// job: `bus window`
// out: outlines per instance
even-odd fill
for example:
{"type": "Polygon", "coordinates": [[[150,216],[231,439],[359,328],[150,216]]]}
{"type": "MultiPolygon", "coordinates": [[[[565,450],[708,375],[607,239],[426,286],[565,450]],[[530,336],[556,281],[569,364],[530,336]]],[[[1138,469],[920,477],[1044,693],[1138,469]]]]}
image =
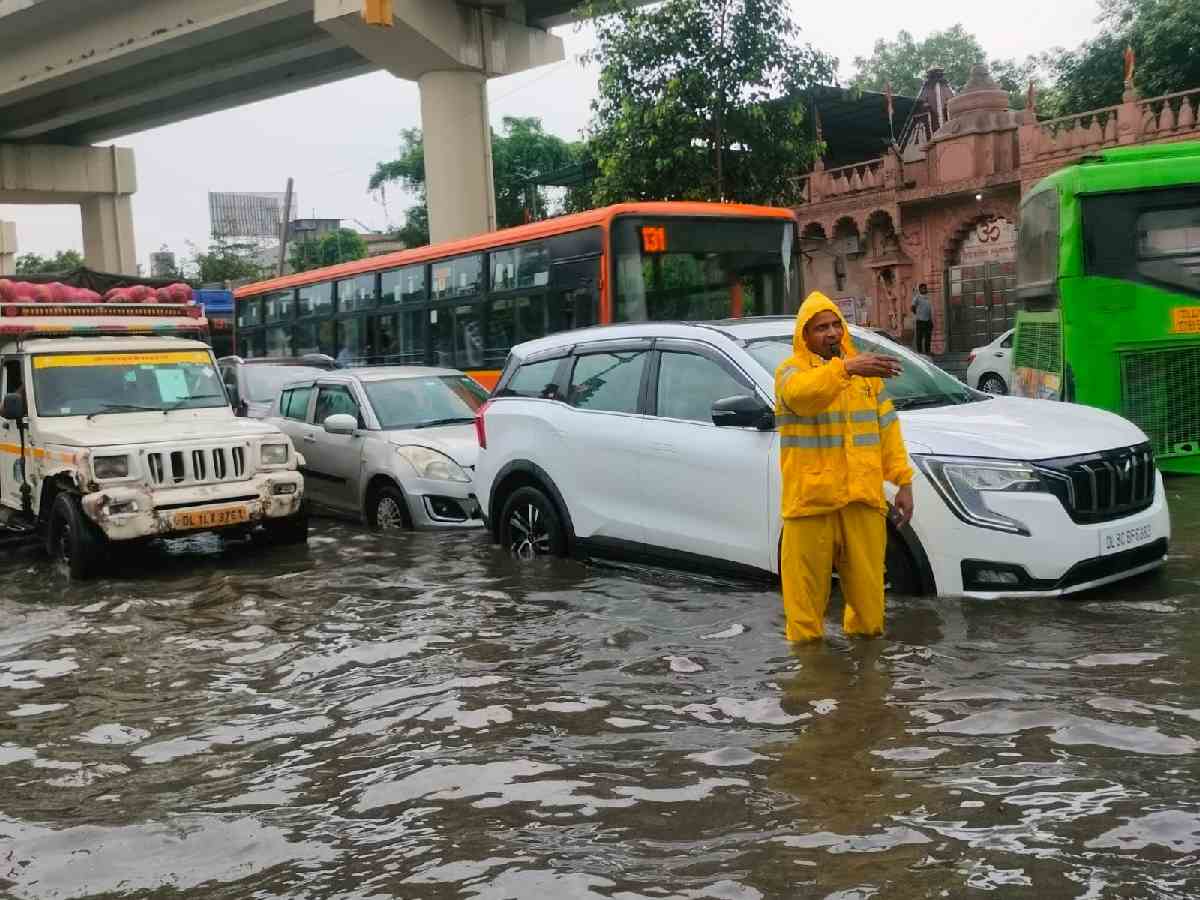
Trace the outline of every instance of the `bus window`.
{"type": "Polygon", "coordinates": [[[375,306],[376,292],[376,277],[373,272],[337,282],[337,307],[339,312],[347,312],[369,308],[375,306]]]}
{"type": "Polygon", "coordinates": [[[795,226],[789,220],[729,221],[677,219],[661,221],[627,217],[616,220],[611,234],[616,257],[616,291],[614,321],[660,320],[701,320],[741,315],[745,309],[748,289],[754,313],[782,312],[788,305],[787,294],[797,290],[798,276],[793,238],[795,226]]]}
{"type": "Polygon", "coordinates": [[[453,297],[470,296],[479,292],[482,287],[482,255],[477,254],[440,263],[435,263],[432,267],[432,299],[443,299],[453,297]]]}
{"type": "Polygon", "coordinates": [[[285,357],[291,355],[291,328],[286,325],[279,325],[266,328],[266,357],[285,357]]]}
{"type": "Polygon", "coordinates": [[[491,290],[496,291],[543,287],[550,283],[550,253],[545,243],[539,242],[496,251],[491,254],[491,290]]]}
{"type": "Polygon", "coordinates": [[[399,269],[391,270],[381,273],[381,299],[384,304],[419,302],[425,300],[425,268],[422,264],[399,269]]]}
{"type": "Polygon", "coordinates": [[[1130,281],[1147,282],[1200,295],[1200,191],[1192,187],[1088,196],[1082,199],[1086,273],[1130,281]]]}
{"type": "Polygon", "coordinates": [[[397,340],[399,358],[393,361],[397,364],[418,365],[426,363],[425,336],[425,326],[427,315],[424,309],[402,311],[397,318],[398,335],[397,340]]]}
{"type": "Polygon", "coordinates": [[[519,343],[516,312],[517,297],[494,298],[489,303],[487,319],[487,334],[484,355],[484,364],[491,367],[502,367],[509,351],[514,344],[519,343]]]}
{"type": "Polygon", "coordinates": [[[314,316],[328,316],[333,310],[333,285],[331,281],[317,284],[300,287],[298,293],[298,313],[299,317],[314,316]]]}
{"type": "Polygon", "coordinates": [[[550,296],[551,318],[557,317],[557,327],[566,330],[590,326],[598,323],[598,312],[600,257],[578,259],[554,265],[552,277],[553,290],[550,296]]]}
{"type": "Polygon", "coordinates": [[[434,354],[434,364],[445,367],[466,369],[481,367],[484,356],[484,344],[478,304],[442,308],[430,311],[430,324],[434,354]]]}
{"type": "Polygon", "coordinates": [[[519,297],[516,302],[520,333],[520,340],[525,341],[542,337],[557,330],[548,320],[547,295],[543,294],[519,297]]]}
{"type": "Polygon", "coordinates": [[[1017,295],[1023,300],[1052,299],[1057,296],[1056,283],[1058,272],[1059,242],[1059,198],[1056,190],[1050,189],[1030,196],[1022,205],[1017,240],[1017,295]]]}
{"type": "Polygon", "coordinates": [[[237,319],[236,324],[239,329],[259,325],[262,321],[262,298],[252,298],[243,300],[237,302],[237,319]]]}
{"type": "Polygon", "coordinates": [[[364,323],[361,318],[350,318],[337,321],[337,345],[338,349],[336,357],[337,362],[342,365],[356,365],[363,364],[368,353],[364,323]]]}
{"type": "Polygon", "coordinates": [[[268,323],[292,319],[293,309],[293,292],[288,291],[279,293],[268,294],[263,299],[263,320],[268,323]]]}
{"type": "Polygon", "coordinates": [[[335,355],[337,351],[335,344],[334,322],[330,320],[318,322],[301,322],[296,325],[294,331],[294,351],[296,355],[315,354],[335,355]]]}
{"type": "Polygon", "coordinates": [[[255,358],[265,356],[265,335],[262,330],[257,329],[246,333],[239,334],[237,343],[238,355],[244,358],[255,358]]]}

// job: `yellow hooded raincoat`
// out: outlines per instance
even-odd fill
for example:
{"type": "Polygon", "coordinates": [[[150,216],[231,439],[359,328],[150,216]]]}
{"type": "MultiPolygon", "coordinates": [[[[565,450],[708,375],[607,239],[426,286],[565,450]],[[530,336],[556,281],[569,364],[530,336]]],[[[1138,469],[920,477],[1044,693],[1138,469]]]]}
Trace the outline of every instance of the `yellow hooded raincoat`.
{"type": "Polygon", "coordinates": [[[816,291],[805,300],[797,316],[791,356],[776,371],[776,421],[780,439],[784,533],[781,565],[788,639],[799,640],[821,637],[832,569],[837,567],[846,601],[845,632],[852,634],[880,634],[883,626],[883,565],[886,543],[884,480],[902,487],[913,479],[896,413],[881,379],[849,375],[843,361],[857,355],[847,327],[842,342],[842,356],[827,361],[807,348],[804,326],[819,313],[830,310],[845,322],[836,304],[816,291]]]}

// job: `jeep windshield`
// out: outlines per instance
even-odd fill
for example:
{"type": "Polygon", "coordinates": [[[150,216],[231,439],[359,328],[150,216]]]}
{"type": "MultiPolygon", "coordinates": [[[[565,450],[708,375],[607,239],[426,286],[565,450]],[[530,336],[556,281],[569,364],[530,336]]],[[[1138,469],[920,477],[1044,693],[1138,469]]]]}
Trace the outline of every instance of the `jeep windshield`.
{"type": "Polygon", "coordinates": [[[201,350],[181,351],[52,353],[33,356],[33,400],[39,417],[115,415],[145,412],[168,412],[186,409],[219,408],[228,405],[222,384],[208,352],[201,350]]]}
{"type": "MultiPolygon", "coordinates": [[[[858,352],[888,355],[899,359],[903,367],[901,374],[886,381],[887,390],[898,410],[936,407],[988,400],[988,395],[972,390],[944,371],[921,358],[894,344],[875,341],[856,332],[851,335],[858,352]]],[[[752,340],[746,344],[746,351],[773,377],[777,368],[792,352],[792,333],[752,340]]]]}

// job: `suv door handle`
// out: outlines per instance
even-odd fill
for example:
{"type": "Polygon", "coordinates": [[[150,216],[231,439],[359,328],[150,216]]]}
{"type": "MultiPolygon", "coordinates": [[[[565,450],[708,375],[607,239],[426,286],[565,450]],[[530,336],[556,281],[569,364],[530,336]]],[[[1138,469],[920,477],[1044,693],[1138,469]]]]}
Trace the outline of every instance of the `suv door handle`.
{"type": "Polygon", "coordinates": [[[316,438],[315,433],[309,432],[304,434],[303,441],[310,443],[316,443],[316,438]]]}

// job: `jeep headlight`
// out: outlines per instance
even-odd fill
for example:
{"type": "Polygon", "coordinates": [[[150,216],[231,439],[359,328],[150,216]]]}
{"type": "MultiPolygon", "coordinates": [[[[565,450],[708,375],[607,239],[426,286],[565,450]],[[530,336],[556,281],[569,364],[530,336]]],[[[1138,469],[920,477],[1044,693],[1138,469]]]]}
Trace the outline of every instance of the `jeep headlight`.
{"type": "Polygon", "coordinates": [[[425,479],[466,483],[470,483],[470,476],[450,457],[433,449],[421,446],[402,446],[397,448],[397,453],[411,464],[419,476],[425,479]]]}
{"type": "Polygon", "coordinates": [[[274,444],[263,444],[261,447],[261,460],[264,465],[282,465],[287,463],[288,457],[288,444],[276,443],[274,444]]]}
{"type": "Polygon", "coordinates": [[[1048,486],[1033,466],[1023,462],[952,457],[914,455],[914,459],[942,498],[959,519],[971,525],[1029,537],[1030,531],[1024,523],[995,511],[988,506],[987,495],[999,493],[1030,492],[1050,493],[1048,486]]]}
{"type": "Polygon", "coordinates": [[[125,455],[94,456],[92,462],[94,475],[97,481],[128,478],[130,470],[129,456],[125,455]]]}

